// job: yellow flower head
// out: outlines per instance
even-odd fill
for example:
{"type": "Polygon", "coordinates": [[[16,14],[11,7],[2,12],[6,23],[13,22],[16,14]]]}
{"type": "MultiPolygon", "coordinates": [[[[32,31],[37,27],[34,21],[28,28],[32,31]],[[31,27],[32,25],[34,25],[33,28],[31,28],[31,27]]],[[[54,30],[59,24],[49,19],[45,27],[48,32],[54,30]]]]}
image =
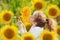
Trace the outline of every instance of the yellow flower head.
{"type": "Polygon", "coordinates": [[[6,11],[2,11],[1,15],[1,19],[2,23],[10,23],[11,21],[11,19],[13,15],[14,14],[10,11],[4,10],[6,11]]]}
{"type": "Polygon", "coordinates": [[[43,31],[41,35],[40,33],[40,39],[43,40],[56,40],[56,36],[54,32],[51,32],[47,30],[44,31],[44,33],[43,31]]]}
{"type": "Polygon", "coordinates": [[[59,8],[55,5],[51,5],[47,8],[46,12],[48,13],[46,13],[48,17],[52,18],[56,18],[59,14],[59,8]]]}
{"type": "Polygon", "coordinates": [[[33,36],[32,34],[28,32],[26,33],[21,36],[21,40],[35,40],[34,34],[33,36]]]}
{"type": "Polygon", "coordinates": [[[33,9],[38,10],[40,10],[44,8],[45,6],[45,2],[41,0],[34,0],[32,3],[32,5],[33,9]]]}
{"type": "Polygon", "coordinates": [[[16,26],[11,25],[8,25],[4,26],[1,30],[1,36],[3,40],[15,40],[17,37],[18,33],[18,29],[16,28],[14,27],[16,26]]]}
{"type": "Polygon", "coordinates": [[[24,24],[26,28],[27,31],[29,31],[32,25],[32,23],[28,22],[24,22],[24,24]]]}
{"type": "Polygon", "coordinates": [[[31,13],[31,11],[29,7],[27,6],[25,7],[21,10],[21,15],[22,21],[28,21],[30,17],[31,13]]]}

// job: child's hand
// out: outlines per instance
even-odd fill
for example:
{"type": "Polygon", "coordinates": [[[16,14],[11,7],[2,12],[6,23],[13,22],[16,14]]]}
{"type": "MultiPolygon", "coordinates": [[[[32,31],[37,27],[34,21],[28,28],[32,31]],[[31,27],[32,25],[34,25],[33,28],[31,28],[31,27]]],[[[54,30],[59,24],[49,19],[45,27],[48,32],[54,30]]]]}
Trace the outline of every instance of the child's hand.
{"type": "Polygon", "coordinates": [[[17,24],[20,28],[21,35],[22,34],[24,33],[27,32],[25,27],[20,18],[17,20],[17,24]]]}
{"type": "Polygon", "coordinates": [[[18,19],[17,21],[17,25],[20,26],[24,25],[23,24],[21,20],[22,19],[18,19]]]}

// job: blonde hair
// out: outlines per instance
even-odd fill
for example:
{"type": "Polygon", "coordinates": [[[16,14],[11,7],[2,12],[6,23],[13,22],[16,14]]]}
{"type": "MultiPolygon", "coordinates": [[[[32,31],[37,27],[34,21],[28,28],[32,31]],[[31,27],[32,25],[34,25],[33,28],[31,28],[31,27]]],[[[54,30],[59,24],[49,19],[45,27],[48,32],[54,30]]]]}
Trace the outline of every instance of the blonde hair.
{"type": "Polygon", "coordinates": [[[31,22],[34,22],[35,18],[39,18],[43,21],[46,21],[46,17],[44,13],[42,11],[38,11],[38,10],[34,12],[30,19],[31,22]]]}
{"type": "Polygon", "coordinates": [[[50,18],[48,18],[48,22],[50,23],[47,23],[46,27],[49,27],[48,30],[50,30],[50,28],[54,30],[56,29],[57,23],[54,19],[50,18]],[[50,26],[48,26],[48,25],[49,25],[50,26]]]}
{"type": "Polygon", "coordinates": [[[51,27],[54,28],[54,31],[57,25],[57,23],[54,19],[50,18],[49,18],[51,22],[52,22],[51,27]]]}

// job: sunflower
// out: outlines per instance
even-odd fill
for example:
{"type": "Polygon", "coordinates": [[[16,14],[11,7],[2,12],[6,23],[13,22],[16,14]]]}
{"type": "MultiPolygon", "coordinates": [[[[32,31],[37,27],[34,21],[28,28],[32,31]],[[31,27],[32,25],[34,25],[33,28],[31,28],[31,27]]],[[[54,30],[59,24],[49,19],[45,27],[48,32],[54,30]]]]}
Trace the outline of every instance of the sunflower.
{"type": "Polygon", "coordinates": [[[29,31],[32,25],[32,23],[28,22],[24,22],[24,24],[26,28],[27,31],[29,31]]]}
{"type": "Polygon", "coordinates": [[[27,32],[21,36],[21,40],[35,40],[34,34],[33,36],[31,33],[27,32]]]}
{"type": "Polygon", "coordinates": [[[3,40],[15,40],[17,37],[18,33],[18,29],[16,28],[14,27],[16,26],[10,25],[5,25],[1,30],[1,36],[3,40]]]}
{"type": "Polygon", "coordinates": [[[36,10],[40,10],[44,8],[45,6],[45,2],[41,0],[34,0],[32,3],[32,8],[36,10]]]}
{"type": "Polygon", "coordinates": [[[59,8],[55,5],[52,5],[48,6],[48,7],[46,11],[48,13],[46,13],[48,17],[52,18],[56,18],[59,14],[59,8]]]}
{"type": "Polygon", "coordinates": [[[57,26],[56,32],[59,37],[60,35],[60,26],[57,26]]]}
{"type": "Polygon", "coordinates": [[[31,11],[29,7],[27,6],[25,7],[21,10],[21,16],[20,16],[23,22],[24,21],[29,21],[30,15],[31,15],[31,11]]]}
{"type": "Polygon", "coordinates": [[[10,23],[11,21],[12,16],[14,15],[11,11],[5,10],[6,11],[2,11],[1,16],[1,20],[3,24],[6,23],[10,23]]]}
{"type": "Polygon", "coordinates": [[[56,40],[56,35],[53,35],[56,33],[52,32],[51,32],[47,30],[44,31],[44,33],[43,31],[41,35],[40,33],[40,39],[43,40],[56,40]]]}

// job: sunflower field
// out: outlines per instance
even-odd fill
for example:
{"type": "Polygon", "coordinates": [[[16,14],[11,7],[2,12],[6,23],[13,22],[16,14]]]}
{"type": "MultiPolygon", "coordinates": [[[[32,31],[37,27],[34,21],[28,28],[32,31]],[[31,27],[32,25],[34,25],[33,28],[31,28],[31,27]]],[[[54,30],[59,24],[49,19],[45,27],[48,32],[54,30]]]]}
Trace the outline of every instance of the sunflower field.
{"type": "MultiPolygon", "coordinates": [[[[60,40],[60,0],[0,0],[0,40],[60,40]],[[26,31],[23,35],[22,32],[20,32],[21,27],[18,26],[17,22],[19,18],[20,18],[22,22],[25,26],[25,27],[28,32],[31,28],[33,24],[31,23],[30,18],[37,9],[38,12],[38,10],[43,12],[45,14],[46,18],[52,18],[55,22],[56,20],[57,25],[55,29],[56,30],[48,31],[50,30],[45,30],[45,27],[44,29],[39,35],[38,37],[35,37],[36,33],[34,36],[33,33],[27,32],[26,31]],[[21,34],[22,34],[22,35],[21,36],[21,34]]],[[[54,28],[53,25],[52,27],[54,28]]],[[[54,22],[53,24],[55,24],[54,22]]],[[[36,30],[35,32],[37,32],[36,30]]],[[[43,15],[42,14],[42,16],[43,16],[43,15]]]]}

